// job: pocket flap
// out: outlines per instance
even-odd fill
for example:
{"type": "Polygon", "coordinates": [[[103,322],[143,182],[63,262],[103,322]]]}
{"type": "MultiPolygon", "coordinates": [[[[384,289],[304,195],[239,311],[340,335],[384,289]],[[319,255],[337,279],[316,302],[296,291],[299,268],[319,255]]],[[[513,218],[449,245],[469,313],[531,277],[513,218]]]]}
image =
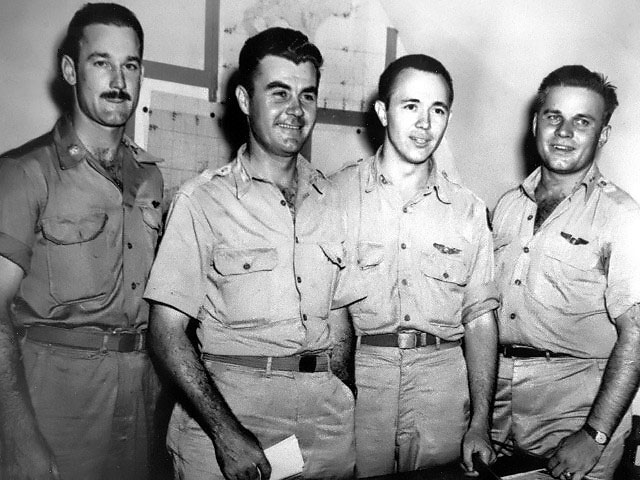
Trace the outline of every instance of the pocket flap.
{"type": "Polygon", "coordinates": [[[361,269],[369,268],[381,264],[384,258],[384,245],[382,244],[371,242],[367,242],[363,241],[358,243],[357,250],[358,257],[357,261],[358,265],[361,269]]]}
{"type": "Polygon", "coordinates": [[[156,208],[144,206],[140,206],[144,223],[151,228],[160,232],[161,228],[162,216],[162,212],[160,208],[156,208]]]}
{"type": "Polygon", "coordinates": [[[321,249],[330,261],[336,265],[341,269],[345,267],[345,248],[343,242],[323,242],[319,244],[321,249]]]}
{"type": "Polygon", "coordinates": [[[213,254],[213,266],[221,275],[237,275],[250,273],[258,271],[269,271],[274,269],[277,264],[278,256],[276,248],[264,247],[262,248],[240,249],[219,248],[215,250],[213,254]]]}
{"type": "Polygon", "coordinates": [[[467,269],[462,259],[447,255],[428,254],[424,253],[421,258],[421,269],[422,273],[429,277],[445,282],[452,283],[462,286],[467,285],[467,269]]]}
{"type": "Polygon", "coordinates": [[[60,245],[68,245],[91,241],[103,232],[109,216],[103,212],[98,212],[87,216],[77,217],[55,217],[42,219],[42,225],[43,235],[47,240],[60,245]]]}
{"type": "Polygon", "coordinates": [[[595,268],[598,262],[598,256],[592,250],[591,245],[575,245],[563,240],[557,240],[548,245],[546,250],[545,255],[559,261],[560,263],[569,265],[580,270],[587,271],[595,268]]]}

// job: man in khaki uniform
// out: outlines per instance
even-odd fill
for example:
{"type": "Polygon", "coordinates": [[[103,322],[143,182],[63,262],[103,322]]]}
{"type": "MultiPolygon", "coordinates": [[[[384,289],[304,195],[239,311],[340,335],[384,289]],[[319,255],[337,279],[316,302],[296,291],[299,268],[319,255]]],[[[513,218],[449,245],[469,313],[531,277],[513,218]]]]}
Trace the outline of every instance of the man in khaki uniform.
{"type": "Polygon", "coordinates": [[[145,295],[154,302],[150,334],[157,359],[181,391],[182,400],[173,412],[167,441],[179,476],[186,479],[268,479],[272,469],[262,450],[294,434],[298,439],[304,461],[303,478],[351,478],[354,469],[353,400],[348,366],[351,338],[345,310],[330,311],[339,271],[345,268],[344,230],[331,183],[298,153],[315,124],[319,76],[323,57],[300,31],[273,27],[248,39],[241,52],[239,65],[241,80],[235,94],[249,124],[249,139],[230,163],[216,171],[206,171],[180,188],[170,210],[167,229],[145,295]],[[202,354],[195,351],[185,332],[190,321],[195,321],[202,354]]]}
{"type": "Polygon", "coordinates": [[[161,222],[162,178],[155,160],[124,135],[125,124],[136,108],[142,74],[143,30],[133,13],[118,4],[88,4],[77,12],[70,23],[61,58],[62,75],[74,91],[72,111],[60,118],[51,132],[3,155],[0,159],[0,415],[2,478],[125,479],[145,479],[147,474],[150,424],[158,388],[144,342],[149,310],[142,297],[153,258],[161,222]]]}

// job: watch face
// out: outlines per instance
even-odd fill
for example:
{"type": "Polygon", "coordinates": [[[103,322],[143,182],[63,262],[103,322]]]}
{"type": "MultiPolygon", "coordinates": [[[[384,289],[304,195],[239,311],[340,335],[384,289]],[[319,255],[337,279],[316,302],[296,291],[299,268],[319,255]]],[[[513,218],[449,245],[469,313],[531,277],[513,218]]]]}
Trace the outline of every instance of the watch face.
{"type": "Polygon", "coordinates": [[[607,437],[604,433],[597,431],[596,434],[595,439],[596,443],[601,444],[605,444],[607,441],[607,437]]]}

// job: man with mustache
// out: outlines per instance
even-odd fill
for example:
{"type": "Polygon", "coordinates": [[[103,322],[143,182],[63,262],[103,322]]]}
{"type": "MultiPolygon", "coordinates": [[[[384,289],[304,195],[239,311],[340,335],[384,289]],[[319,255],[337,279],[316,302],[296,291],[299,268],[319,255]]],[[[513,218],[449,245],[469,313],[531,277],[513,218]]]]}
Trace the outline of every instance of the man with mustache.
{"type": "Polygon", "coordinates": [[[0,397],[1,477],[8,479],[147,479],[149,432],[157,390],[157,381],[144,345],[149,309],[142,298],[161,226],[162,178],[155,159],[137,146],[124,133],[126,123],[136,109],[142,75],[143,30],[134,13],[117,4],[87,4],[73,15],[60,54],[61,74],[73,92],[71,109],[59,119],[52,131],[0,157],[0,397]]]}
{"type": "Polygon", "coordinates": [[[180,479],[268,479],[272,470],[263,450],[294,434],[298,439],[304,461],[303,478],[351,478],[354,469],[353,400],[349,367],[351,336],[345,309],[330,312],[339,271],[345,268],[343,220],[339,214],[332,184],[299,153],[315,124],[322,55],[301,31],[272,27],[248,39],[239,54],[240,83],[234,94],[249,124],[249,137],[231,162],[216,171],[206,171],[179,189],[169,213],[167,228],[144,296],[153,301],[150,331],[155,357],[181,392],[181,403],[174,409],[167,440],[180,479]],[[194,322],[201,350],[197,352],[185,332],[194,322]]]}
{"type": "Polygon", "coordinates": [[[493,280],[493,250],[485,205],[468,190],[448,179],[433,157],[447,129],[453,98],[452,79],[442,63],[427,55],[409,55],[392,62],[380,77],[375,111],[385,130],[384,143],[373,157],[348,166],[332,177],[342,194],[347,215],[349,263],[357,265],[367,298],[349,307],[357,338],[355,369],[358,398],[356,405],[357,476],[364,477],[413,470],[453,462],[461,456],[467,470],[473,470],[472,455],[477,452],[485,463],[495,458],[489,439],[489,409],[493,397],[497,334],[493,311],[499,303],[493,280]]]}
{"type": "Polygon", "coordinates": [[[634,199],[600,174],[595,157],[610,136],[609,121],[618,103],[615,88],[601,75],[578,64],[555,69],[541,82],[535,102],[532,128],[541,165],[518,187],[507,192],[498,203],[493,218],[498,286],[503,300],[498,316],[500,336],[500,360],[494,418],[494,439],[549,458],[549,468],[555,477],[567,479],[612,479],[632,423],[628,409],[640,379],[640,216],[640,209],[634,199]]]}

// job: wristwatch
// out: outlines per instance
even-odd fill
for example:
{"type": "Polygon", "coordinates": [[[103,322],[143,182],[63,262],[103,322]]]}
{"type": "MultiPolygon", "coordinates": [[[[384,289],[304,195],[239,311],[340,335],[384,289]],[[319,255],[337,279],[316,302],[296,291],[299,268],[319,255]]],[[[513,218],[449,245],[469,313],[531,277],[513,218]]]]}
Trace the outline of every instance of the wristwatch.
{"type": "Polygon", "coordinates": [[[582,428],[598,445],[606,446],[610,439],[604,432],[597,430],[592,427],[586,422],[582,428]]]}

